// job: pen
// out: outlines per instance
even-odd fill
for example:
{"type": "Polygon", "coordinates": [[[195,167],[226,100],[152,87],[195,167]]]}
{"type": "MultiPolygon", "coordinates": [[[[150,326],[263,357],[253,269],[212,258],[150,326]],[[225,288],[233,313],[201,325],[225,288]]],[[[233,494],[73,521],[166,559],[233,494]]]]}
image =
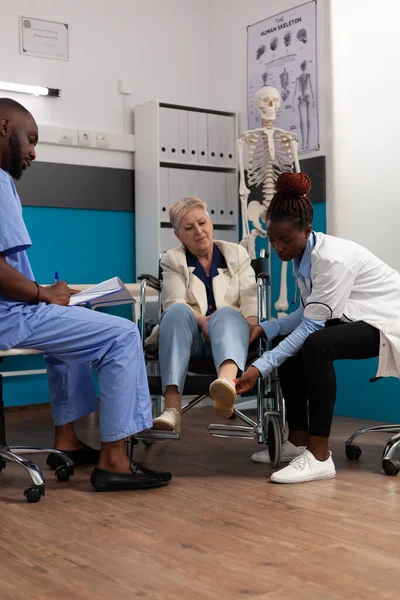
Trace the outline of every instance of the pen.
{"type": "Polygon", "coordinates": [[[58,283],[59,282],[59,278],[58,271],[55,271],[54,279],[55,283],[58,283]]]}

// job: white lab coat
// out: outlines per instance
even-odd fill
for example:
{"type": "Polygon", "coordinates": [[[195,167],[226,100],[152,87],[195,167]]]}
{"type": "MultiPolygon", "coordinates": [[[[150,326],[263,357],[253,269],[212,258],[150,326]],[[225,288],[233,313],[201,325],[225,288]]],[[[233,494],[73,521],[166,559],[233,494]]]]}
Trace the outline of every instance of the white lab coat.
{"type": "Polygon", "coordinates": [[[380,346],[377,376],[392,376],[400,378],[400,274],[363,247],[353,242],[321,233],[316,233],[316,242],[311,254],[311,280],[298,281],[304,310],[304,316],[316,320],[341,319],[351,321],[364,321],[380,330],[380,346]]]}

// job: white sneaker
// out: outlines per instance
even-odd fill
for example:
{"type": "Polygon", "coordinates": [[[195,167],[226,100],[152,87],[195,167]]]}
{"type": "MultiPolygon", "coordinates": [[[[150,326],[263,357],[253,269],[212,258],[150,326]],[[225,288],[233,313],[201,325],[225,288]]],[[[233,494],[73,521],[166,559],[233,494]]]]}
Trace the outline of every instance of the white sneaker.
{"type": "MultiPolygon", "coordinates": [[[[280,462],[289,462],[304,452],[305,447],[301,446],[297,447],[289,441],[287,441],[282,444],[280,462]]],[[[251,456],[251,460],[256,463],[270,464],[271,462],[269,452],[269,448],[255,453],[251,456]]]]}
{"type": "Polygon", "coordinates": [[[178,410],[174,408],[166,408],[160,416],[156,417],[153,421],[153,429],[173,431],[180,433],[181,427],[181,416],[178,410]]]}
{"type": "Polygon", "coordinates": [[[270,480],[275,483],[281,483],[285,484],[306,482],[334,478],[336,475],[335,467],[332,458],[332,454],[330,451],[328,460],[322,461],[318,461],[309,450],[305,449],[303,453],[292,461],[288,466],[272,474],[270,480]]]}

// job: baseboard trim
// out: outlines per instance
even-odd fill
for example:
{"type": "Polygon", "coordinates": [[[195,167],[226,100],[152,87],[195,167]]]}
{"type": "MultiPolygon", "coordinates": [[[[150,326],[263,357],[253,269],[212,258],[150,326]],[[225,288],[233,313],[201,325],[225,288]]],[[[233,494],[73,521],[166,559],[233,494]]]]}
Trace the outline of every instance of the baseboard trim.
{"type": "Polygon", "coordinates": [[[33,411],[44,410],[48,411],[49,410],[51,406],[50,402],[43,402],[45,403],[30,404],[24,405],[8,406],[4,407],[4,412],[7,413],[13,413],[25,411],[33,411]]]}

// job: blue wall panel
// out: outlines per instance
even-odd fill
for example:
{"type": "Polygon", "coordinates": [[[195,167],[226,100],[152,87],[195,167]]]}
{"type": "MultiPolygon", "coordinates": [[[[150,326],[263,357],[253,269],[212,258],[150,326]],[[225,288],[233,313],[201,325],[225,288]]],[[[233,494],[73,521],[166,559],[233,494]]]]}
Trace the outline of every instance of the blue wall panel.
{"type": "MultiPolygon", "coordinates": [[[[134,282],[136,277],[135,270],[135,233],[134,212],[103,211],[76,209],[29,207],[24,207],[23,212],[25,221],[32,240],[32,246],[28,253],[37,282],[51,283],[56,269],[60,278],[72,283],[97,283],[117,275],[125,282],[134,282]]],[[[35,375],[4,378],[4,400],[6,406],[40,403],[49,401],[46,375],[35,375]]],[[[45,368],[42,357],[33,356],[29,357],[5,358],[0,365],[1,371],[45,368]]],[[[130,306],[124,306],[112,312],[129,318],[131,311],[130,306]]]]}

